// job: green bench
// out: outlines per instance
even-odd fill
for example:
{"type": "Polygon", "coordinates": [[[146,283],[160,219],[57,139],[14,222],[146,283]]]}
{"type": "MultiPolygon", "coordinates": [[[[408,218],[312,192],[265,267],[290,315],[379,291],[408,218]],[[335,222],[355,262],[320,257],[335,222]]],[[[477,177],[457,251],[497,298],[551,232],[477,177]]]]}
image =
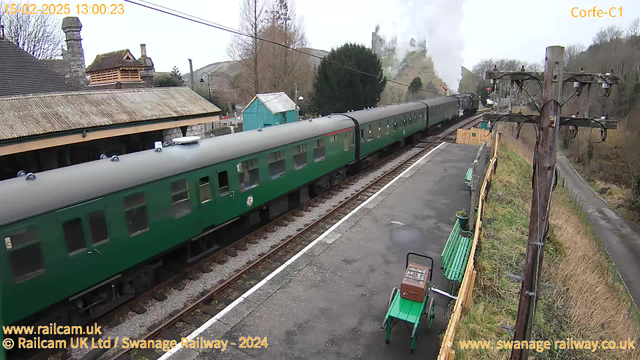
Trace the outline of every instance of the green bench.
{"type": "Polygon", "coordinates": [[[461,227],[459,218],[455,223],[450,234],[442,254],[442,260],[445,278],[451,281],[461,283],[471,248],[472,242],[472,232],[465,231],[461,227]]]}
{"type": "Polygon", "coordinates": [[[466,189],[470,189],[471,188],[471,184],[473,173],[473,168],[471,167],[469,167],[465,175],[464,182],[465,180],[465,187],[466,189]]]}

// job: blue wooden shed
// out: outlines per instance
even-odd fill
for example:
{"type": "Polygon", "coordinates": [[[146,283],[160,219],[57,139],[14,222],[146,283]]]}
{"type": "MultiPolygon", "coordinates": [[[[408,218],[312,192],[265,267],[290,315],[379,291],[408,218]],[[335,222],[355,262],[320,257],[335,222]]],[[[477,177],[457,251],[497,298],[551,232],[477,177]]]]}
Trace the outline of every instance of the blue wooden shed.
{"type": "Polygon", "coordinates": [[[256,129],[262,127],[266,127],[296,121],[296,104],[283,92],[271,93],[257,94],[245,108],[243,111],[243,131],[256,129]]]}

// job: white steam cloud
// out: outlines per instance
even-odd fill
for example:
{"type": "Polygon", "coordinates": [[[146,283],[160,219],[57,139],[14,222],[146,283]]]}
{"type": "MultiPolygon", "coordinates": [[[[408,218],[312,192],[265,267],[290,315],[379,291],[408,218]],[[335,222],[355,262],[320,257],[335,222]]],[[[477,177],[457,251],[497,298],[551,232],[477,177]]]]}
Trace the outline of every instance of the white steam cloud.
{"type": "Polygon", "coordinates": [[[402,60],[407,51],[413,50],[410,45],[410,40],[414,39],[419,43],[426,39],[427,54],[432,57],[438,76],[444,80],[449,87],[450,92],[456,92],[461,76],[461,67],[463,62],[462,53],[464,46],[464,39],[461,29],[462,22],[464,18],[463,6],[464,0],[397,0],[395,5],[398,17],[396,21],[381,24],[381,32],[384,38],[388,40],[397,38],[396,52],[398,61],[402,60]]]}

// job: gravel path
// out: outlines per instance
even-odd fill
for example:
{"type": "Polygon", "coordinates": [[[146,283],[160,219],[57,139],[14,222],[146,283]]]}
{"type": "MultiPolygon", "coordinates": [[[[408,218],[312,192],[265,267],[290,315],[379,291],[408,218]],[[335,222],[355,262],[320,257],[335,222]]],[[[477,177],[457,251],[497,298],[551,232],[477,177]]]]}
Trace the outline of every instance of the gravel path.
{"type": "MultiPolygon", "coordinates": [[[[266,239],[261,239],[258,244],[249,245],[247,251],[238,251],[237,257],[228,257],[226,262],[222,265],[213,264],[211,273],[202,273],[198,280],[189,281],[184,289],[180,291],[171,288],[165,293],[168,299],[161,301],[151,300],[142,305],[148,310],[143,314],[129,313],[121,324],[110,328],[103,327],[103,337],[135,338],[147,332],[147,328],[169,317],[170,313],[176,310],[181,309],[205,290],[210,290],[216,287],[219,281],[230,277],[234,271],[242,268],[249,262],[256,260],[259,254],[269,251],[272,245],[277,244],[286,237],[295,235],[298,229],[322,216],[336,206],[353,192],[362,189],[377,177],[422,150],[421,148],[412,148],[385,165],[364,176],[353,184],[348,186],[316,207],[309,207],[310,212],[304,212],[302,217],[297,217],[285,227],[276,227],[276,231],[272,233],[265,233],[266,239]]],[[[72,356],[77,359],[85,355],[89,349],[72,349],[72,356]]],[[[103,358],[115,353],[115,348],[103,355],[103,358]]]]}

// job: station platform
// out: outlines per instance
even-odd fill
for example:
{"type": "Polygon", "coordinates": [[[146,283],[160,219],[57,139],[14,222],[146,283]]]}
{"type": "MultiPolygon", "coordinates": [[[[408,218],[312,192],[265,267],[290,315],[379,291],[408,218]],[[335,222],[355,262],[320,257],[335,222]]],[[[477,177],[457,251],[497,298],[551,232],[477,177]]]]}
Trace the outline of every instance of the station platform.
{"type": "Polygon", "coordinates": [[[289,261],[274,275],[266,279],[233,303],[231,309],[220,314],[191,335],[189,339],[228,340],[227,350],[211,349],[177,349],[162,355],[161,360],[249,359],[436,359],[439,349],[439,336],[445,329],[448,321],[445,312],[449,299],[432,292],[436,305],[436,315],[429,333],[425,321],[420,324],[415,352],[410,354],[410,329],[399,321],[392,330],[390,344],[385,344],[385,333],[380,327],[387,311],[391,288],[400,286],[404,272],[406,254],[411,251],[430,255],[435,261],[432,285],[448,292],[452,286],[443,276],[440,256],[455,220],[455,211],[469,206],[469,191],[464,189],[464,176],[478,151],[478,146],[443,143],[372,198],[355,210],[289,261]],[[239,349],[240,337],[267,338],[268,348],[239,349]]]}

